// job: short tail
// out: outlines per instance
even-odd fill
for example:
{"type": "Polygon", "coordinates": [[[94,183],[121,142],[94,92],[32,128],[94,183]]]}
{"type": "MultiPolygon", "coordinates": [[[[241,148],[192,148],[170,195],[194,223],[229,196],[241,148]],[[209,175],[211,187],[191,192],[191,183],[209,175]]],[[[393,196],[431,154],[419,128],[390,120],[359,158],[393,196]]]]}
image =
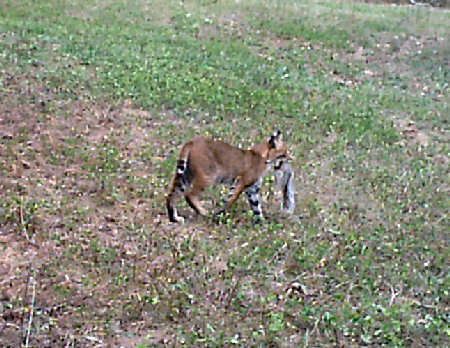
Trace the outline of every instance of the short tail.
{"type": "Polygon", "coordinates": [[[193,177],[192,170],[190,164],[190,154],[192,147],[192,143],[188,141],[182,148],[180,152],[179,157],[177,164],[176,174],[173,182],[172,191],[176,191],[185,192],[190,187],[193,177]]]}
{"type": "Polygon", "coordinates": [[[191,149],[192,144],[188,141],[183,147],[180,152],[179,158],[177,162],[177,172],[176,172],[178,176],[182,176],[184,175],[188,165],[189,154],[191,149]]]}

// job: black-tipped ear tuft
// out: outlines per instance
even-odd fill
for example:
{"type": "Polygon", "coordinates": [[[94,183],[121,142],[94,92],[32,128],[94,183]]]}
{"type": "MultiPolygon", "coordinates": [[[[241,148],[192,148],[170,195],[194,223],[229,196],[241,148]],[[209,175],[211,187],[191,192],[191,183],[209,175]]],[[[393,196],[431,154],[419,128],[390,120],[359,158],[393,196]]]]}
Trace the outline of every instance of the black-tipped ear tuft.
{"type": "Polygon", "coordinates": [[[269,140],[269,144],[271,148],[275,148],[277,147],[277,143],[281,138],[281,132],[278,130],[276,130],[272,136],[271,136],[269,140]]]}
{"type": "Polygon", "coordinates": [[[276,146],[276,136],[274,135],[273,134],[270,138],[268,144],[269,142],[269,147],[271,148],[275,148],[276,146]]]}

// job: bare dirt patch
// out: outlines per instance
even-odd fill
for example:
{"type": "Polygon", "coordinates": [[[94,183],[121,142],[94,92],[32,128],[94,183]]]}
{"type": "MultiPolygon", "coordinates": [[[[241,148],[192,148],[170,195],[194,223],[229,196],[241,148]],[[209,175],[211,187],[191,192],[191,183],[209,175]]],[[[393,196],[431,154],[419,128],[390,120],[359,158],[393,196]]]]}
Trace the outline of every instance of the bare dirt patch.
{"type": "MultiPolygon", "coordinates": [[[[5,224],[0,227],[0,244],[4,250],[0,253],[1,268],[0,293],[3,307],[1,319],[1,344],[19,345],[24,338],[32,291],[36,293],[35,308],[47,308],[39,316],[40,320],[58,320],[58,328],[47,327],[42,333],[44,340],[37,334],[33,337],[42,344],[54,338],[59,342],[72,342],[70,336],[76,333],[75,323],[84,317],[73,313],[83,303],[92,303],[94,315],[103,316],[106,303],[101,299],[102,293],[115,291],[110,282],[111,277],[116,277],[115,265],[110,276],[100,280],[95,270],[88,271],[83,263],[65,271],[65,266],[80,259],[98,261],[91,240],[97,240],[101,248],[120,249],[124,257],[135,259],[140,243],[135,237],[124,237],[123,232],[133,226],[143,225],[154,219],[162,212],[150,209],[151,200],[157,195],[162,200],[164,187],[155,185],[152,150],[161,148],[162,141],[155,130],[163,122],[178,121],[172,116],[171,120],[153,117],[150,111],[135,107],[129,100],[112,105],[92,99],[80,92],[78,101],[67,100],[50,90],[32,74],[25,76],[7,76],[4,81],[0,111],[0,161],[2,173],[0,180],[0,215],[5,224]],[[63,300],[70,293],[71,301],[63,300]]],[[[95,331],[95,327],[85,329],[95,331]]]]}
{"type": "Polygon", "coordinates": [[[423,146],[429,145],[431,140],[429,135],[424,132],[418,128],[414,122],[410,120],[395,118],[394,122],[396,126],[400,132],[407,140],[410,144],[419,144],[423,146]]]}

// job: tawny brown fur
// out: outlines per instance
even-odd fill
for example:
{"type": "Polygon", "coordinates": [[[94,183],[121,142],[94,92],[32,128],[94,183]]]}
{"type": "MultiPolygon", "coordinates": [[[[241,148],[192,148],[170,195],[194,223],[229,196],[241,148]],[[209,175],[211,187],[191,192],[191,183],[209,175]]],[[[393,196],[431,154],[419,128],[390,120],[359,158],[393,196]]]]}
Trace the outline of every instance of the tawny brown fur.
{"type": "Polygon", "coordinates": [[[206,215],[206,211],[199,202],[199,195],[209,186],[216,183],[235,181],[236,186],[230,200],[220,211],[223,211],[233,204],[244,190],[255,183],[264,174],[267,164],[273,160],[287,155],[287,148],[281,140],[281,134],[278,132],[267,141],[253,147],[248,150],[244,150],[230,145],[222,141],[197,137],[186,143],[181,149],[179,159],[179,167],[171,185],[167,198],[167,205],[170,221],[182,221],[182,218],[178,217],[174,208],[174,204],[177,197],[183,194],[191,207],[200,215],[206,215]]]}

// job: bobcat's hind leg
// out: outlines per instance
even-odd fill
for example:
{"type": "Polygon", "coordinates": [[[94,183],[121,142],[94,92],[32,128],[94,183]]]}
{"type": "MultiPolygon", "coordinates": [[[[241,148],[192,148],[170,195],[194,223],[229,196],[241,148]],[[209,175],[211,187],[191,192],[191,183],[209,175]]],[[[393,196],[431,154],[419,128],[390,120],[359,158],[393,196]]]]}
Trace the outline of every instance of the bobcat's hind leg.
{"type": "Polygon", "coordinates": [[[170,222],[184,222],[184,218],[178,215],[175,205],[178,199],[186,190],[190,185],[190,180],[189,176],[185,172],[181,173],[177,172],[174,178],[168,194],[166,200],[166,206],[170,222]]]}
{"type": "Polygon", "coordinates": [[[236,186],[233,186],[236,184],[233,184],[231,191],[230,197],[223,207],[216,212],[216,215],[219,215],[225,212],[231,206],[232,206],[235,201],[239,198],[240,194],[244,191],[245,187],[244,183],[240,180],[238,180],[236,186]]]}
{"type": "Polygon", "coordinates": [[[206,216],[207,214],[206,210],[203,208],[198,199],[199,195],[203,192],[204,189],[207,185],[208,187],[207,182],[201,182],[197,181],[193,183],[193,187],[185,196],[185,198],[190,207],[197,213],[202,216],[206,216]]]}
{"type": "Polygon", "coordinates": [[[167,197],[166,200],[166,207],[167,209],[170,222],[175,222],[182,223],[184,222],[184,218],[178,215],[177,210],[175,206],[176,201],[179,196],[179,192],[170,192],[167,197]]]}
{"type": "Polygon", "coordinates": [[[207,214],[206,210],[202,207],[196,196],[189,194],[185,196],[187,202],[192,209],[197,213],[202,216],[206,216],[207,214]]]}

